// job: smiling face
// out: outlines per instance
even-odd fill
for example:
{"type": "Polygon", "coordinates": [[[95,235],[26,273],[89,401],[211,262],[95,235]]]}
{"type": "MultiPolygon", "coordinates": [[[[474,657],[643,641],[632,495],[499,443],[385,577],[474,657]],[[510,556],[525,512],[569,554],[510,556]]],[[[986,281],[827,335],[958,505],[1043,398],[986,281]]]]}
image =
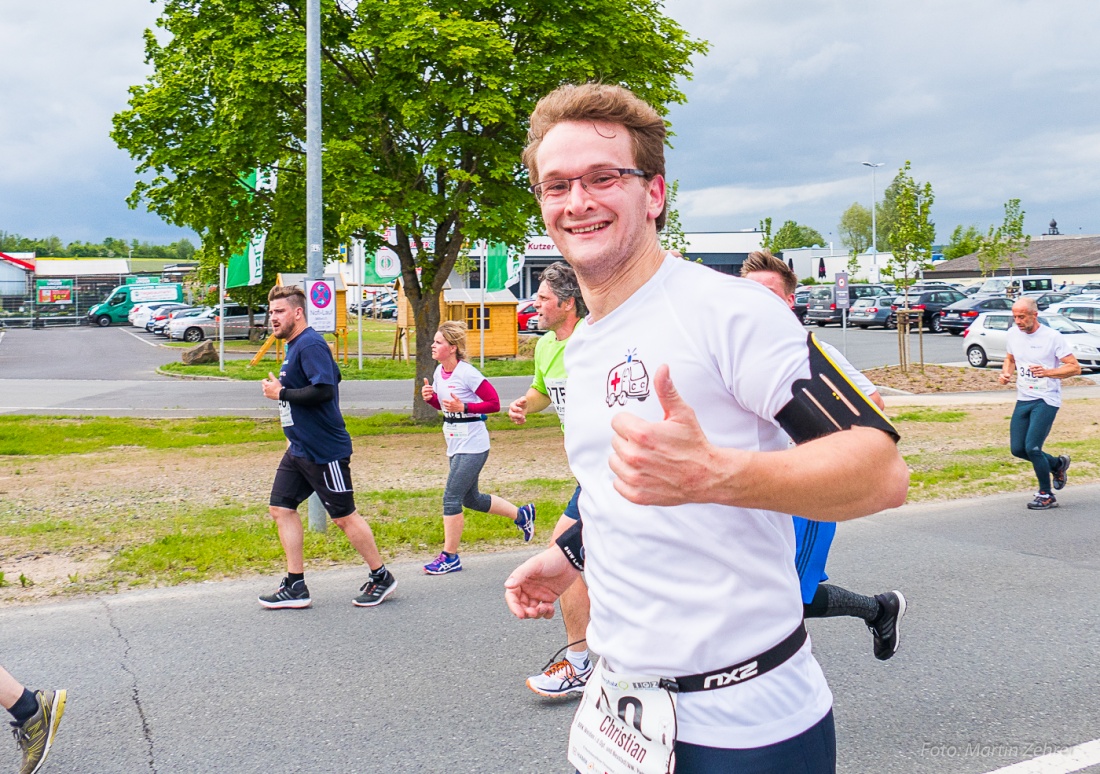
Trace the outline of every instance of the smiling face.
{"type": "MultiPolygon", "coordinates": [[[[665,185],[662,177],[646,178],[627,176],[608,190],[592,193],[573,181],[569,194],[542,202],[542,214],[548,233],[567,261],[588,284],[598,284],[612,277],[656,242],[656,220],[664,207],[665,185]]],[[[568,121],[557,124],[545,134],[536,154],[540,181],[573,177],[598,169],[635,167],[631,138],[625,127],[616,124],[568,121]]]]}

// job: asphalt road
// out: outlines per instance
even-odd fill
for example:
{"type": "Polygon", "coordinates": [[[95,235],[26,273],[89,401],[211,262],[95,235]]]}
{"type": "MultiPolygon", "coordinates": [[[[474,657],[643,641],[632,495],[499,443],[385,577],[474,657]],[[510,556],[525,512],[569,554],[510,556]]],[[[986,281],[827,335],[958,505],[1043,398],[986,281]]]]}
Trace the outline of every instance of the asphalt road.
{"type": "MultiPolygon", "coordinates": [[[[167,417],[209,415],[271,416],[274,409],[255,383],[176,379],[156,374],[157,367],[180,358],[180,349],[164,347],[156,337],[132,327],[9,329],[0,343],[0,414],[106,415],[167,417]]],[[[342,411],[352,414],[411,410],[414,388],[411,381],[346,381],[340,386],[342,411]]],[[[895,332],[849,329],[846,334],[836,326],[821,328],[811,327],[820,338],[848,351],[846,356],[861,370],[897,362],[897,340],[895,332]]],[[[962,345],[960,339],[943,334],[925,337],[926,363],[962,362],[962,345]]],[[[494,383],[505,404],[524,393],[531,380],[526,377],[493,378],[494,383]]],[[[914,360],[918,344],[913,339],[914,360]]]]}
{"type": "MultiPolygon", "coordinates": [[[[563,643],[560,623],[513,621],[502,604],[502,582],[526,552],[470,556],[462,574],[427,578],[413,564],[393,564],[401,586],[381,607],[367,610],[349,604],[364,574],[347,568],[309,574],[315,608],[305,611],[265,611],[254,600],[278,579],[262,578],[138,592],[0,611],[3,664],[31,687],[68,687],[71,699],[48,771],[88,774],[350,772],[572,772],[563,755],[573,703],[539,699],[521,684],[563,643]]],[[[909,601],[901,649],[889,663],[875,661],[866,628],[854,618],[810,621],[812,643],[834,693],[841,773],[991,772],[1048,751],[1100,739],[1100,680],[1094,643],[1100,632],[1100,486],[1073,487],[1072,478],[1055,512],[1029,513],[1024,494],[906,508],[840,525],[829,568],[833,582],[867,594],[901,588],[909,601]]],[[[1053,767],[1046,774],[1078,769],[1053,767]]]]}

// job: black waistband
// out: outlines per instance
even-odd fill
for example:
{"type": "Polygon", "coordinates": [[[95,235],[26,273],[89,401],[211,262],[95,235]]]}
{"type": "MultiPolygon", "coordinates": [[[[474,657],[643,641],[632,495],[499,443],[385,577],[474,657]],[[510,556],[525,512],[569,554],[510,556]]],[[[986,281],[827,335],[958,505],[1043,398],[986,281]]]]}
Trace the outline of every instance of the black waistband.
{"type": "Polygon", "coordinates": [[[801,649],[807,637],[804,621],[790,635],[769,650],[743,662],[705,673],[675,678],[661,679],[661,685],[673,692],[695,692],[712,690],[742,683],[774,669],[785,662],[801,649]]]}
{"type": "Polygon", "coordinates": [[[443,422],[452,424],[459,423],[482,422],[486,421],[486,415],[472,415],[470,416],[448,417],[446,415],[443,422]]]}

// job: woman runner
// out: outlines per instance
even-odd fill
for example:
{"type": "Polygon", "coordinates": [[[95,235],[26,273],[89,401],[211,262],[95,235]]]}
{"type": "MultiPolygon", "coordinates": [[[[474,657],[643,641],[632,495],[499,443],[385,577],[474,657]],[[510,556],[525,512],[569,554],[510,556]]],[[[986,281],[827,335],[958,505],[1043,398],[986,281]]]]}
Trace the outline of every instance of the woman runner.
{"type": "Polygon", "coordinates": [[[457,321],[447,321],[440,325],[432,343],[432,358],[438,362],[431,385],[425,378],[421,396],[429,405],[444,412],[443,430],[450,462],[450,469],[443,500],[444,549],[435,560],[424,566],[424,572],[435,576],[462,570],[458,550],[464,525],[463,505],[473,510],[509,517],[522,532],[526,543],[534,535],[535,507],[532,502],[519,508],[499,496],[479,493],[478,478],[489,454],[490,442],[485,423],[485,414],[499,412],[500,404],[498,393],[478,370],[466,361],[466,325],[457,321]]]}

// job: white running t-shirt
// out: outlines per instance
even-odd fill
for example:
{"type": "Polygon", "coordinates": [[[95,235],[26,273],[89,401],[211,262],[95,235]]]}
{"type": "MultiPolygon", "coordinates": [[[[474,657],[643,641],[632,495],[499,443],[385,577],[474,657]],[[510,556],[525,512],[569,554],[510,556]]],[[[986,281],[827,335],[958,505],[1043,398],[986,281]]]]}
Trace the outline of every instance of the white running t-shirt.
{"type": "MultiPolygon", "coordinates": [[[[457,453],[477,453],[488,451],[490,447],[489,435],[484,421],[451,422],[450,419],[482,416],[475,413],[452,413],[444,411],[443,433],[447,442],[447,456],[450,457],[457,453]]],[[[485,378],[478,370],[467,362],[463,360],[458,362],[455,369],[449,376],[445,376],[441,365],[436,368],[433,378],[433,388],[441,403],[452,396],[456,397],[465,404],[482,402],[476,391],[485,378]]]]}
{"type": "Polygon", "coordinates": [[[1007,352],[1014,357],[1016,369],[1017,400],[1042,400],[1052,407],[1060,407],[1062,402],[1061,393],[1061,378],[1035,377],[1031,375],[1030,366],[1037,365],[1050,369],[1061,366],[1061,359],[1073,352],[1062,333],[1048,326],[1040,324],[1037,330],[1032,333],[1026,333],[1014,325],[1009,329],[1006,339],[1007,352]]]}
{"type": "MultiPolygon", "coordinates": [[[[806,332],[782,301],[758,283],[717,274],[711,269],[668,256],[655,276],[610,315],[575,331],[565,354],[569,381],[569,408],[565,416],[565,438],[570,467],[581,485],[587,579],[591,601],[588,643],[614,670],[667,677],[687,676],[732,665],[768,650],[794,631],[803,617],[800,587],[794,563],[794,536],[790,514],[708,504],[656,508],[632,504],[615,491],[608,459],[612,452],[612,417],[626,411],[653,423],[665,418],[651,381],[659,365],[668,364],[677,391],[693,407],[709,440],[718,446],[774,452],[787,448],[787,437],[773,418],[790,400],[793,381],[810,377],[806,332]]],[[[832,696],[808,643],[792,658],[774,670],[740,685],[678,696],[678,738],[690,743],[726,748],[758,747],[789,739],[819,722],[831,708],[832,696]]]]}

